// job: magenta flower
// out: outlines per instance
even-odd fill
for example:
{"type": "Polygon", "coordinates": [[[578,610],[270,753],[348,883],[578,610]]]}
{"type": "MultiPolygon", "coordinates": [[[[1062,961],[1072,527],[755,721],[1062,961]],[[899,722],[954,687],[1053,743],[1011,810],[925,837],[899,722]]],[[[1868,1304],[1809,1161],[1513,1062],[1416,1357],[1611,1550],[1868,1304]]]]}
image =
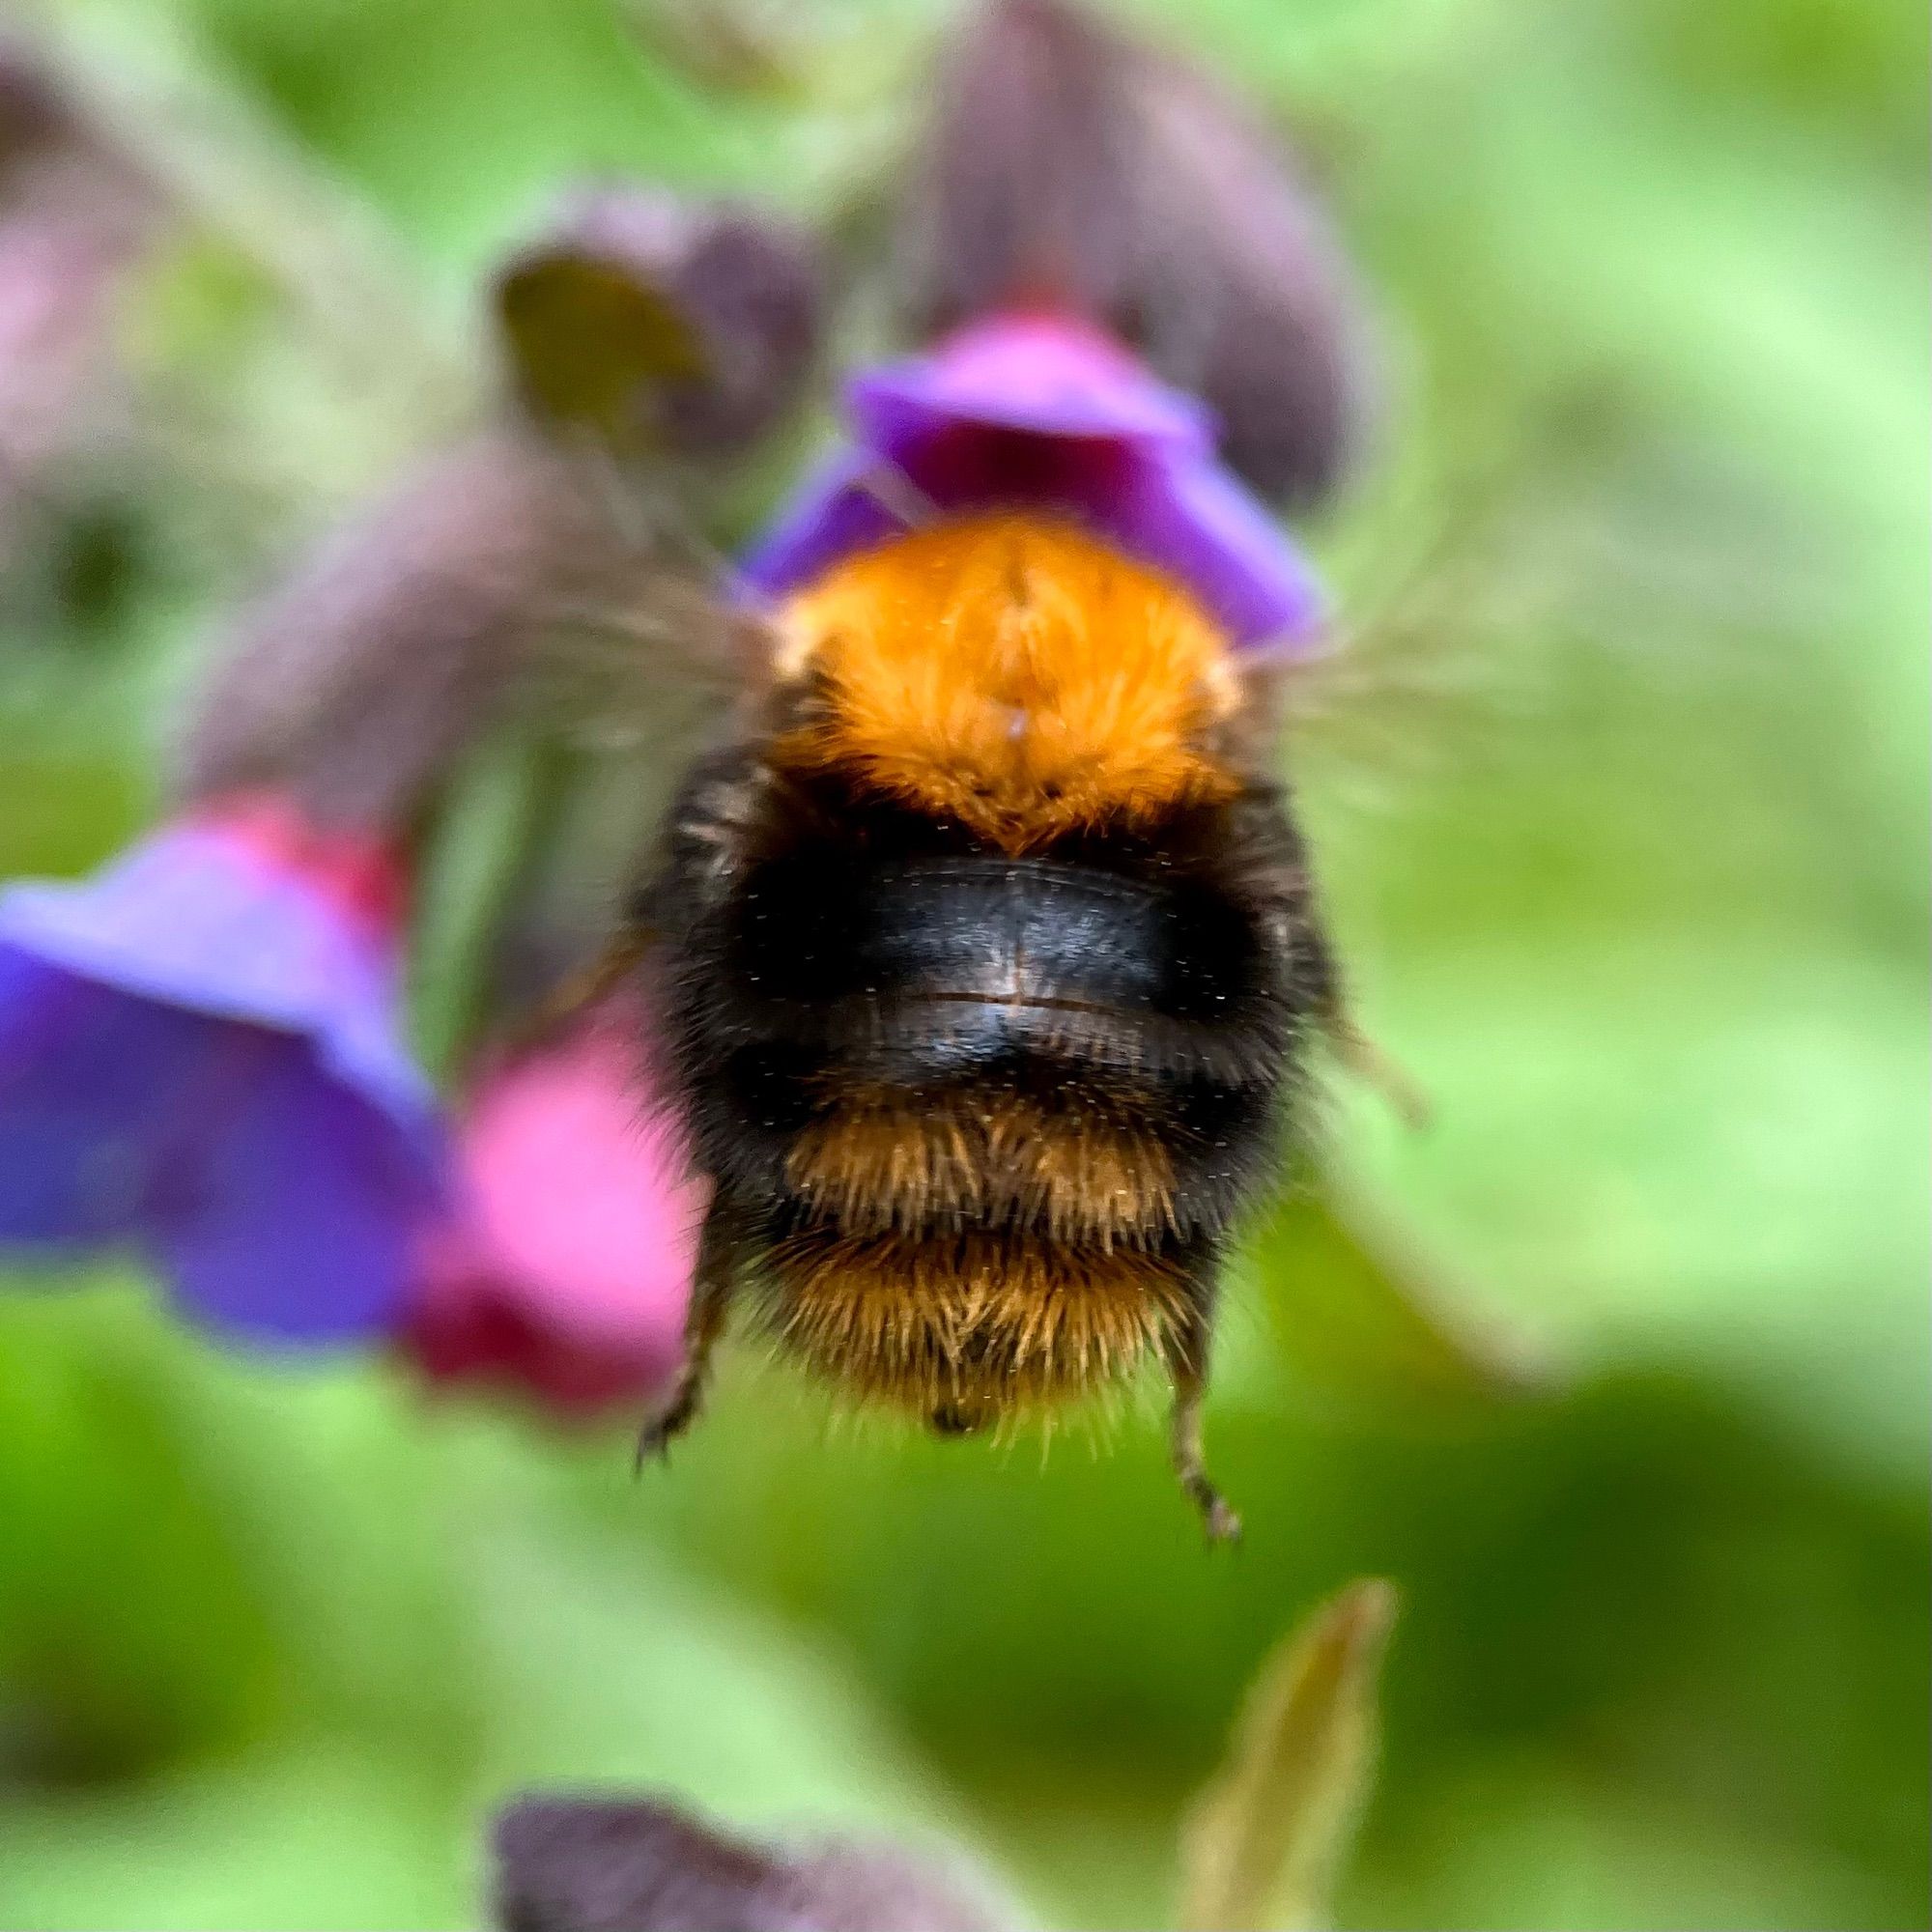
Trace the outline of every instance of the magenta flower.
{"type": "Polygon", "coordinates": [[[418,1228],[440,1195],[444,1175],[435,1098],[396,1035],[399,877],[390,853],[377,841],[316,832],[285,799],[264,793],[206,803],[137,844],[91,882],[16,885],[0,893],[0,1244],[54,1259],[105,1243],[135,1249],[161,1270],[185,1313],[213,1326],[272,1340],[316,1344],[361,1338],[393,1322],[406,1293],[418,1228]]]}
{"type": "Polygon", "coordinates": [[[744,582],[754,592],[778,594],[809,581],[840,557],[885,541],[932,513],[1031,505],[1065,514],[1188,586],[1242,645],[1308,646],[1321,629],[1321,597],[1302,553],[1262,503],[1217,458],[1214,421],[1205,406],[1168,387],[1107,335],[1077,321],[1053,314],[1003,314],[962,328],[931,351],[861,374],[846,386],[846,409],[857,440],[823,465],[741,566],[744,582]]]}
{"type": "Polygon", "coordinates": [[[656,1106],[639,1062],[642,1022],[632,1002],[619,998],[588,1013],[554,1043],[526,1051],[484,1078],[466,1109],[461,1137],[463,1217],[434,1240],[404,1344],[412,1362],[435,1383],[479,1383],[530,1396],[554,1410],[584,1415],[617,1405],[641,1410],[677,1368],[703,1193],[683,1172],[668,1119],[656,1106]]]}

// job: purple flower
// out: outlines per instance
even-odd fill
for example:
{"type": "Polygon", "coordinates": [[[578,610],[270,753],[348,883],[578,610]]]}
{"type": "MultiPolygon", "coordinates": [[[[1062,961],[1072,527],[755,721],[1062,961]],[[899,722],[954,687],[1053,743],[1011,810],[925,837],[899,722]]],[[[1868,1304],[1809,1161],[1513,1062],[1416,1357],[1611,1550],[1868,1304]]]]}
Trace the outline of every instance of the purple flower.
{"type": "MultiPolygon", "coordinates": [[[[130,1249],[158,1267],[190,1316],[238,1334],[310,1345],[405,1335],[439,1278],[460,1297],[440,1341],[480,1373],[525,1338],[545,1365],[649,1378],[674,1366],[688,1264],[676,1245],[653,1244],[675,1205],[662,1163],[641,1165],[609,1117],[626,1096],[597,1088],[598,1160],[556,1156],[546,1102],[536,1130],[500,1095],[460,1161],[433,1091],[403,1046],[399,1003],[403,868],[435,817],[454,762],[488,731],[516,728],[558,629],[622,620],[688,570],[651,487],[627,497],[622,458],[647,451],[714,459],[744,451],[797,399],[817,337],[816,273],[804,237],[751,211],[612,189],[584,201],[499,278],[497,327],[512,383],[469,436],[427,459],[325,540],[250,611],[208,681],[182,751],[181,813],[89,883],[0,889],[0,1250],[63,1261],[104,1246],[130,1249]],[[539,1151],[555,1160],[594,1226],[516,1180],[539,1151]],[[459,1281],[437,1276],[469,1238],[459,1281]]],[[[0,366],[14,335],[39,342],[49,287],[85,265],[45,249],[19,318],[0,285],[0,366]]],[[[9,129],[0,129],[0,205],[14,192],[9,129]]],[[[20,92],[0,47],[0,123],[20,92]]],[[[0,206],[0,271],[11,262],[7,206],[0,206]]]]}
{"type": "Polygon", "coordinates": [[[19,884],[0,893],[0,1245],[61,1259],[102,1244],[128,1245],[158,1266],[186,1313],[212,1326],[287,1343],[341,1343],[387,1330],[403,1305],[422,1227],[443,1190],[444,1160],[434,1094],[397,1037],[399,869],[381,842],[313,829],[281,798],[260,795],[207,804],[143,840],[93,880],[75,885],[19,884]]]}
{"type": "MultiPolygon", "coordinates": [[[[212,671],[184,746],[180,814],[88,883],[0,889],[0,1252],[69,1261],[104,1246],[131,1250],[157,1267],[187,1313],[214,1328],[291,1344],[386,1339],[409,1333],[437,1267],[470,1235],[472,1329],[445,1342],[496,1349],[504,1310],[560,1356],[618,1337],[592,1365],[636,1378],[673,1366],[686,1263],[613,1211],[595,1229],[514,1211],[531,1205],[490,1167],[480,1230],[438,1098],[403,1045],[399,1003],[402,877],[457,758],[488,731],[513,727],[557,628],[634,611],[682,565],[648,494],[626,499],[615,456],[647,446],[716,456],[744,449],[796,398],[816,336],[815,276],[802,239],[752,213],[610,191],[505,271],[498,323],[516,384],[475,428],[328,536],[242,620],[231,647],[212,671]],[[621,1255],[595,1250],[599,1234],[634,1241],[621,1255]]],[[[607,1162],[567,1171],[593,1207],[643,1173],[615,1135],[607,1162]]],[[[646,1212],[668,1215],[668,1180],[651,1169],[646,1212]]],[[[11,320],[0,288],[0,352],[11,320]]]]}
{"type": "Polygon", "coordinates": [[[931,515],[1021,505],[1062,513],[1187,586],[1241,645],[1307,648],[1321,631],[1321,597],[1306,559],[1262,503],[1218,461],[1213,419],[1203,406],[1161,384],[1104,333],[1061,316],[1007,314],[964,327],[930,352],[866,372],[847,384],[846,403],[856,440],[821,468],[741,565],[744,582],[754,593],[779,594],[810,581],[844,555],[884,542],[931,515]]]}

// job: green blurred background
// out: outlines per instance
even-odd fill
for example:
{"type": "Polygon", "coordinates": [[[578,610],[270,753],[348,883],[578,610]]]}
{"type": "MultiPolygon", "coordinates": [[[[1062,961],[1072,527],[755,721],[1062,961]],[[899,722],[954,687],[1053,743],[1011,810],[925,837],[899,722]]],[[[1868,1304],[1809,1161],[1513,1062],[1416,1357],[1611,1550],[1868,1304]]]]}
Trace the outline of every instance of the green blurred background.
{"type": "MultiPolygon", "coordinates": [[[[1168,1909],[1176,1814],[1213,1762],[1240,1688],[1278,1633],[1350,1575],[1390,1576],[1406,1601],[1386,1681],[1383,1772],[1338,1916],[1359,1927],[1917,1927],[1927,1919],[1926,18],[1914,0],[1171,0],[1166,26],[1238,76],[1305,141],[1378,304],[1389,371],[1379,450],[1351,498],[1314,531],[1377,695],[1328,707],[1298,750],[1306,808],[1366,1025],[1430,1093],[1434,1123],[1406,1132],[1373,1095],[1337,1097],[1330,1189],[1354,1231],[1303,1205],[1257,1240],[1231,1321],[1208,1439],[1249,1540],[1210,1555],[1166,1473],[1152,1398],[1086,1435],[1001,1451],[838,1426],[788,1378],[738,1353],[711,1416],[669,1469],[633,1484],[623,1432],[576,1437],[463,1400],[429,1406],[383,1365],[305,1370],[235,1360],[177,1330],[132,1281],[0,1298],[0,1923],[23,1926],[431,1927],[474,1922],[482,1807],[530,1780],[650,1781],[752,1825],[841,1821],[964,1843],[1045,1923],[1142,1926],[1168,1909]]],[[[235,591],[460,410],[478,271],[573,173],[630,169],[847,208],[917,81],[928,10],[526,0],[116,0],[43,11],[109,76],[218,99],[263,165],[202,170],[219,230],[150,292],[132,354],[168,397],[180,482],[87,499],[0,636],[0,873],[84,868],[143,820],[172,694],[235,591]]]]}

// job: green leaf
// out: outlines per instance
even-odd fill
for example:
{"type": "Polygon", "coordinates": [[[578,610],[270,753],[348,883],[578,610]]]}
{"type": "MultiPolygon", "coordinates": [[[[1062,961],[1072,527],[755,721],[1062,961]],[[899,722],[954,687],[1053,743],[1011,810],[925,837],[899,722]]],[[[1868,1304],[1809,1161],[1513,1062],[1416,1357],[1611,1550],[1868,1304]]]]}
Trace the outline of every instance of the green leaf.
{"type": "Polygon", "coordinates": [[[426,1064],[441,1078],[454,1074],[476,1033],[486,1001],[491,946],[506,901],[550,803],[554,777],[543,750],[524,735],[506,735],[481,747],[457,775],[425,857],[411,950],[410,995],[412,1037],[426,1064]]]}
{"type": "Polygon", "coordinates": [[[169,1932],[212,1932],[213,1927],[295,1932],[313,1927],[461,1927],[475,1922],[466,1896],[466,1854],[473,1858],[473,1827],[407,1761],[318,1734],[292,1733],[232,1761],[190,1763],[153,1783],[30,1787],[12,1799],[0,1823],[0,1922],[49,1929],[136,1924],[169,1932]]]}
{"type": "Polygon", "coordinates": [[[1396,1405],[1406,1410],[1529,1394],[1548,1385],[1548,1368],[1517,1328],[1478,1316],[1479,1296],[1401,1221],[1331,1169],[1315,1189],[1296,1195],[1278,1210],[1253,1255],[1283,1359],[1307,1391],[1350,1405],[1396,1405]]]}
{"type": "Polygon", "coordinates": [[[1396,1610],[1395,1589],[1383,1580],[1352,1582],[1284,1639],[1262,1667],[1236,1723],[1226,1761],[1199,1800],[1183,1831],[1180,1923],[1185,1932],[1265,1932],[1265,1928],[1315,1926],[1327,1922],[1328,1902],[1368,1791],[1377,1750],[1376,1679],[1396,1610]]]}

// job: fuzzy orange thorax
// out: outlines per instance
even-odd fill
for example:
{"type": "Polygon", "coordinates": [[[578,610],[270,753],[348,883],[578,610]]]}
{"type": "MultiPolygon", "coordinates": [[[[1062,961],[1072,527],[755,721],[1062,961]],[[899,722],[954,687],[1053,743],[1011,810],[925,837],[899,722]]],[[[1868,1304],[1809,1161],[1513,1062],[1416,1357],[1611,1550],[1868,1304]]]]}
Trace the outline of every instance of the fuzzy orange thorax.
{"type": "Polygon", "coordinates": [[[1146,821],[1173,808],[1229,797],[1236,783],[1203,747],[1208,732],[1235,707],[1238,690],[1226,636],[1178,584],[1065,525],[1002,514],[923,530],[842,561],[788,603],[781,616],[781,677],[812,679],[818,698],[806,723],[778,741],[776,762],[801,769],[841,769],[913,807],[959,821],[1002,849],[1020,853],[1085,826],[1146,821]]]}

